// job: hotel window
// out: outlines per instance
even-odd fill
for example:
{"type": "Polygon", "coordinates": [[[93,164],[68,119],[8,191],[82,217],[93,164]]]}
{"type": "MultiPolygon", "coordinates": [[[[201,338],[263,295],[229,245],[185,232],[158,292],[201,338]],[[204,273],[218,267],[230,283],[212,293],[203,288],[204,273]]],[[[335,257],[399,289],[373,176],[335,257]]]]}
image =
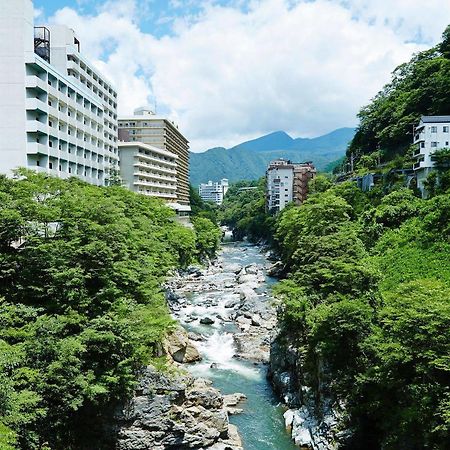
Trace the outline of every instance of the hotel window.
{"type": "Polygon", "coordinates": [[[51,162],[49,162],[49,169],[53,169],[53,163],[51,162]]]}
{"type": "Polygon", "coordinates": [[[436,148],[438,144],[438,142],[431,142],[431,146],[432,148],[436,148]]]}
{"type": "Polygon", "coordinates": [[[444,126],[443,128],[443,132],[444,132],[448,133],[449,131],[449,126],[444,126]]]}
{"type": "Polygon", "coordinates": [[[431,126],[430,129],[431,133],[437,133],[437,126],[431,126]]]}

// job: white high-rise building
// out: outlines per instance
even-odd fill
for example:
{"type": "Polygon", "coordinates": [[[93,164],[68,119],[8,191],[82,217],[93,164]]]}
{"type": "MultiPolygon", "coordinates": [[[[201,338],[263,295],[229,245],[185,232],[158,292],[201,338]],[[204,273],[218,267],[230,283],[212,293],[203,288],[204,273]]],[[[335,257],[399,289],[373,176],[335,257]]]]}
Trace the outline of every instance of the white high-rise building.
{"type": "Polygon", "coordinates": [[[110,172],[118,170],[117,125],[117,93],[111,85],[80,53],[80,43],[74,31],[64,26],[35,27],[32,0],[7,0],[0,9],[0,123],[0,173],[10,175],[15,168],[25,167],[63,178],[76,176],[92,184],[101,185],[107,184],[110,172]]]}
{"type": "Polygon", "coordinates": [[[424,182],[433,168],[434,164],[432,156],[435,151],[444,148],[450,148],[450,116],[422,116],[419,125],[415,128],[414,137],[414,142],[417,146],[414,152],[414,156],[417,160],[413,167],[416,174],[417,182],[417,186],[424,195],[424,182]]]}
{"type": "Polygon", "coordinates": [[[218,205],[221,205],[229,186],[228,179],[223,179],[218,182],[214,182],[210,181],[208,183],[204,183],[200,184],[199,189],[199,194],[203,201],[207,201],[215,203],[218,205]]]}

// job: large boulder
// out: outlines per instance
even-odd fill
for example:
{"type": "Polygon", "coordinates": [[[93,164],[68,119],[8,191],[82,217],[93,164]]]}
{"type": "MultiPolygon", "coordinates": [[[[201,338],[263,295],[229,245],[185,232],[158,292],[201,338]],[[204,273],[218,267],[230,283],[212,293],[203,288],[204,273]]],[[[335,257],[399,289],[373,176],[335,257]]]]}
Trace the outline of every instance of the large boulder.
{"type": "Polygon", "coordinates": [[[179,363],[190,363],[201,360],[201,356],[196,348],[189,339],[188,334],[182,327],[178,327],[166,336],[163,346],[166,353],[168,355],[175,361],[179,363]]]}

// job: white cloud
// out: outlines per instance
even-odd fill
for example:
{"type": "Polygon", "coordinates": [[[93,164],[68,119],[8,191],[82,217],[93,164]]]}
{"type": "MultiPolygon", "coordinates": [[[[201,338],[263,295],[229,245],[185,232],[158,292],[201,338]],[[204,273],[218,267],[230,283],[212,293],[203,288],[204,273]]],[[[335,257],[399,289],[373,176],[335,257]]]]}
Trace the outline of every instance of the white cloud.
{"type": "Polygon", "coordinates": [[[338,127],[356,125],[355,113],[389,80],[390,72],[400,63],[408,60],[411,54],[437,42],[450,17],[450,2],[427,0],[426,7],[418,0],[318,0],[314,1],[274,0],[253,0],[243,9],[237,6],[221,7],[206,1],[203,10],[195,16],[180,17],[174,21],[172,34],[161,38],[142,32],[138,25],[139,9],[135,0],[117,1],[111,0],[94,16],[83,16],[68,7],[58,11],[51,20],[69,25],[80,35],[84,51],[116,85],[119,91],[119,109],[122,114],[131,113],[134,108],[150,102],[156,97],[160,110],[166,112],[179,123],[180,128],[190,140],[194,151],[217,145],[227,146],[280,128],[297,136],[318,135],[338,127]],[[427,45],[416,43],[418,35],[427,41],[427,45]]]}

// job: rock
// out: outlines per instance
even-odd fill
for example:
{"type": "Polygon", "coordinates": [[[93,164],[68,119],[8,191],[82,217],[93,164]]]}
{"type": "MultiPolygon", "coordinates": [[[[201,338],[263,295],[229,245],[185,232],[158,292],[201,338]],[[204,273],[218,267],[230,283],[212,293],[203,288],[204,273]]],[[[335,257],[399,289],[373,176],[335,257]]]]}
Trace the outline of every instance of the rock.
{"type": "Polygon", "coordinates": [[[224,395],[223,397],[224,405],[225,407],[236,406],[242,402],[243,401],[247,399],[246,395],[242,393],[235,393],[233,394],[224,395]]]}
{"type": "Polygon", "coordinates": [[[212,387],[210,381],[193,378],[189,375],[178,375],[174,377],[158,372],[150,367],[143,371],[141,381],[133,399],[116,415],[117,425],[117,450],[165,450],[169,448],[176,449],[204,449],[243,450],[237,429],[228,423],[228,413],[223,404],[223,399],[219,391],[212,387]]]}
{"type": "Polygon", "coordinates": [[[242,286],[239,292],[240,298],[242,300],[246,300],[253,299],[257,298],[257,293],[249,286],[242,286]]]}
{"type": "Polygon", "coordinates": [[[238,283],[241,284],[245,284],[258,285],[258,276],[254,274],[243,274],[238,277],[238,283]]]}
{"type": "Polygon", "coordinates": [[[187,274],[195,277],[199,277],[203,275],[203,274],[200,268],[195,266],[189,266],[186,270],[186,272],[187,274]]]}
{"type": "Polygon", "coordinates": [[[194,332],[188,332],[188,338],[192,341],[204,341],[205,339],[206,338],[202,335],[194,332]]]}
{"type": "Polygon", "coordinates": [[[187,332],[183,328],[179,327],[167,335],[165,341],[163,345],[166,354],[170,355],[174,361],[181,363],[189,363],[201,360],[201,357],[198,351],[195,347],[190,341],[187,332]]]}
{"type": "Polygon", "coordinates": [[[254,314],[251,318],[251,325],[253,326],[257,326],[257,327],[261,326],[261,318],[259,316],[255,315],[254,314]]]}
{"type": "Polygon", "coordinates": [[[228,300],[225,304],[224,307],[229,309],[231,308],[235,308],[238,304],[239,306],[240,300],[238,299],[230,299],[232,300],[228,300]]]}
{"type": "Polygon", "coordinates": [[[190,389],[186,394],[186,405],[202,406],[205,408],[219,409],[223,407],[223,398],[218,390],[212,387],[209,380],[200,379],[196,379],[190,389]]]}
{"type": "Polygon", "coordinates": [[[252,264],[245,267],[245,270],[247,274],[258,274],[259,270],[258,266],[256,264],[252,264]]]}
{"type": "Polygon", "coordinates": [[[242,270],[242,266],[236,263],[229,263],[231,264],[226,264],[224,267],[224,271],[226,272],[230,272],[236,274],[237,274],[242,270]]]}
{"type": "Polygon", "coordinates": [[[285,270],[285,266],[284,265],[281,261],[277,261],[269,267],[266,274],[272,277],[281,277],[283,274],[285,270]]]}
{"type": "Polygon", "coordinates": [[[214,324],[215,320],[211,318],[207,316],[208,317],[203,317],[200,319],[200,323],[202,324],[209,325],[214,324]]]}

